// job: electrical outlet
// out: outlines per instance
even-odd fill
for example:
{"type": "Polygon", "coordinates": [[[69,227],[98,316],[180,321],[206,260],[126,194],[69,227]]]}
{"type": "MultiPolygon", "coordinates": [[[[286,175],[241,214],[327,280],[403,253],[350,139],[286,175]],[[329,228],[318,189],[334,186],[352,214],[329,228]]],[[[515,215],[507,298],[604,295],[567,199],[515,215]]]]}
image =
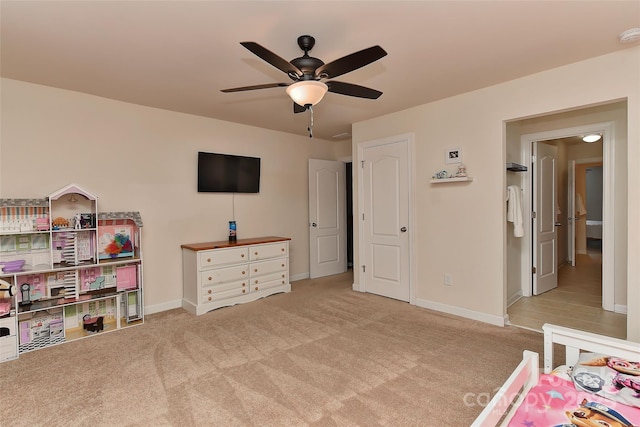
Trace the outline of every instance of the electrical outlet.
{"type": "Polygon", "coordinates": [[[444,278],[444,285],[449,286],[453,285],[452,284],[452,278],[450,273],[445,273],[444,278]]]}

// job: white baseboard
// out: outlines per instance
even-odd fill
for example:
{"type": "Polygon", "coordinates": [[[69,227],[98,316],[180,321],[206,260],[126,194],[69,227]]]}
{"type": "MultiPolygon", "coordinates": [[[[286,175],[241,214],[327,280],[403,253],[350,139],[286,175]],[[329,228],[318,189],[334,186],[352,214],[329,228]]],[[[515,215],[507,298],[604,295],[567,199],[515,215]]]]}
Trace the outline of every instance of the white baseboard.
{"type": "Polygon", "coordinates": [[[506,316],[497,316],[453,306],[448,305],[421,299],[416,299],[416,306],[450,314],[499,326],[505,326],[507,321],[506,316]]]}
{"type": "MultiPolygon", "coordinates": [[[[182,307],[182,300],[180,299],[158,304],[145,306],[145,314],[148,315],[158,313],[160,312],[182,307]]],[[[290,277],[290,282],[309,278],[309,272],[304,273],[290,277]]]]}
{"type": "Polygon", "coordinates": [[[360,287],[359,283],[355,283],[355,281],[352,285],[352,290],[360,292],[362,292],[360,287]]]}
{"type": "Polygon", "coordinates": [[[291,276],[290,277],[290,282],[307,279],[310,277],[309,272],[304,273],[291,276]]]}
{"type": "Polygon", "coordinates": [[[508,299],[507,303],[507,307],[509,307],[523,297],[522,292],[520,289],[519,291],[510,297],[508,299]]]}
{"type": "Polygon", "coordinates": [[[623,314],[627,314],[627,305],[614,304],[614,312],[617,313],[623,314]]]}
{"type": "Polygon", "coordinates": [[[145,306],[145,315],[155,314],[160,312],[182,307],[182,299],[167,302],[148,306],[145,306]]]}

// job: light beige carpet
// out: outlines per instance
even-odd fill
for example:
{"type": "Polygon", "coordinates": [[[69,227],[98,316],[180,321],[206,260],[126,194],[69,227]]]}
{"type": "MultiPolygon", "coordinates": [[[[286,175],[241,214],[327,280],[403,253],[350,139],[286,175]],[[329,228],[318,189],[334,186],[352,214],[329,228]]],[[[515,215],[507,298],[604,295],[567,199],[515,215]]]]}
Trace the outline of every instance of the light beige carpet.
{"type": "Polygon", "coordinates": [[[470,424],[521,358],[524,349],[542,352],[542,334],[511,327],[503,328],[437,313],[387,298],[351,291],[352,277],[349,273],[316,280],[295,282],[291,293],[272,296],[252,303],[220,309],[197,317],[178,309],[150,316],[143,325],[21,355],[19,360],[0,364],[0,426],[428,426],[465,426],[470,424]]]}

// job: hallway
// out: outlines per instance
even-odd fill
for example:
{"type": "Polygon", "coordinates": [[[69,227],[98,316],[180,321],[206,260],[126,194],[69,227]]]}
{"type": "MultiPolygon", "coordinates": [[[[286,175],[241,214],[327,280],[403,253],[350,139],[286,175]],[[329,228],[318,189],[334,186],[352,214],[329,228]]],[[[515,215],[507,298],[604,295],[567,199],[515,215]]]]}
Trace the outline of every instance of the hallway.
{"type": "Polygon", "coordinates": [[[507,309],[511,325],[518,326],[539,331],[544,323],[550,323],[619,338],[626,339],[626,315],[602,310],[601,269],[601,252],[591,249],[588,254],[577,254],[577,268],[564,264],[559,271],[558,287],[552,290],[535,297],[523,297],[507,309]]]}

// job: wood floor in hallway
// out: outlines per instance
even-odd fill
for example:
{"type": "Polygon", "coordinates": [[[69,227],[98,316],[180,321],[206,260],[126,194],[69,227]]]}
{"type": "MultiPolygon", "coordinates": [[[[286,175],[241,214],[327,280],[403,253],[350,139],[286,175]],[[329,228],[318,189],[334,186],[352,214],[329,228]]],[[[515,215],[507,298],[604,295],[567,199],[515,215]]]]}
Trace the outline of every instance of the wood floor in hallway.
{"type": "Polygon", "coordinates": [[[510,324],[539,331],[544,323],[550,323],[619,338],[626,339],[626,315],[602,310],[601,270],[602,266],[601,252],[591,251],[587,254],[578,254],[577,259],[577,266],[564,265],[560,268],[557,288],[534,297],[523,297],[507,309],[510,324]]]}

